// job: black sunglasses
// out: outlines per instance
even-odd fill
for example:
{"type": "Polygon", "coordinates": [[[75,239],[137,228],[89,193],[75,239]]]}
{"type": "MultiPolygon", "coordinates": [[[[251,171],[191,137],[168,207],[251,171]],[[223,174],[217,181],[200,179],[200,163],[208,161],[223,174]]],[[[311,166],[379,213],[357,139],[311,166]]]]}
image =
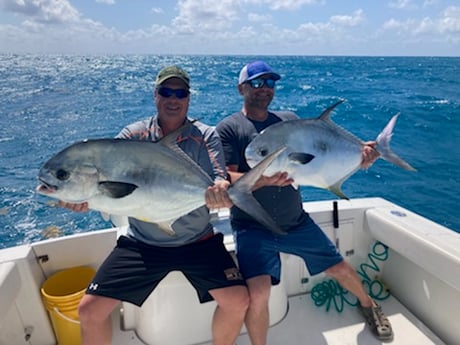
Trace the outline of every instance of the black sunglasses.
{"type": "Polygon", "coordinates": [[[269,78],[270,79],[261,78],[257,78],[246,82],[251,86],[251,87],[256,89],[261,88],[265,85],[266,86],[269,88],[274,88],[276,80],[269,78]]]}
{"type": "Polygon", "coordinates": [[[189,94],[189,90],[185,89],[173,89],[166,87],[162,87],[158,88],[158,94],[162,96],[163,97],[168,98],[172,96],[174,94],[178,99],[182,99],[186,98],[189,94]]]}

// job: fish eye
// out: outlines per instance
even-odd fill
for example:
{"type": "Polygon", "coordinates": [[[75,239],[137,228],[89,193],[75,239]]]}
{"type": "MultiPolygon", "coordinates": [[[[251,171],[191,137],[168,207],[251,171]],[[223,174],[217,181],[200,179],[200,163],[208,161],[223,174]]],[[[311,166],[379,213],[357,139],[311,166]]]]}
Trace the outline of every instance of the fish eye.
{"type": "Polygon", "coordinates": [[[55,175],[57,179],[63,181],[69,179],[70,175],[66,170],[60,169],[58,170],[57,170],[55,175]]]}
{"type": "Polygon", "coordinates": [[[263,157],[264,157],[268,154],[268,150],[265,148],[260,149],[258,150],[258,154],[263,157]]]}

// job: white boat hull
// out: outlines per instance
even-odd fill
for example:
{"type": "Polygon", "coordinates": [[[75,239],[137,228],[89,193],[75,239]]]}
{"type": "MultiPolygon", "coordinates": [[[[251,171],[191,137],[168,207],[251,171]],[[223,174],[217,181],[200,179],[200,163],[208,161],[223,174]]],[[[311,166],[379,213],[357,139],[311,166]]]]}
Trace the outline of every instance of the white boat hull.
{"type": "MultiPolygon", "coordinates": [[[[460,344],[460,329],[457,316],[460,305],[460,234],[439,225],[385,200],[377,198],[338,201],[338,227],[333,227],[332,202],[328,201],[304,203],[304,207],[332,240],[336,242],[342,254],[355,268],[373,281],[377,279],[389,289],[392,296],[379,302],[392,323],[395,335],[393,344],[460,344]],[[361,267],[365,262],[373,269],[361,267]]],[[[57,343],[48,314],[41,299],[40,288],[44,281],[55,272],[74,266],[90,266],[96,269],[114,246],[118,236],[127,230],[123,227],[78,234],[0,250],[0,344],[11,345],[49,345],[57,343]]],[[[282,254],[282,283],[273,289],[270,304],[270,317],[269,344],[381,344],[373,336],[355,308],[345,304],[341,313],[333,307],[327,312],[325,306],[316,307],[311,293],[327,278],[323,274],[311,277],[298,257],[282,254]]],[[[174,345],[211,344],[210,324],[215,302],[199,304],[193,289],[179,272],[172,272],[151,295],[141,308],[123,302],[113,315],[114,345],[146,344],[174,345]]],[[[228,215],[224,211],[216,221],[217,229],[229,232],[228,215]]],[[[244,328],[236,344],[251,345],[244,328]]],[[[225,237],[229,252],[234,248],[231,234],[225,237]]],[[[382,290],[381,297],[388,292],[382,290]]],[[[340,302],[338,297],[332,299],[340,302]]]]}

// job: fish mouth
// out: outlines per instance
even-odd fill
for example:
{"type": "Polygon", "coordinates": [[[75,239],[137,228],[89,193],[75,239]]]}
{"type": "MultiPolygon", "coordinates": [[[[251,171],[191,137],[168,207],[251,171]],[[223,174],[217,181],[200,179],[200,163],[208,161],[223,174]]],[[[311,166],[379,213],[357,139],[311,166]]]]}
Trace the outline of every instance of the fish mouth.
{"type": "Polygon", "coordinates": [[[51,194],[55,193],[58,189],[58,187],[54,185],[50,184],[45,181],[41,179],[39,179],[40,183],[38,187],[37,185],[36,191],[41,194],[51,194]]]}
{"type": "Polygon", "coordinates": [[[252,167],[256,165],[257,161],[256,159],[248,158],[246,158],[246,161],[249,166],[252,167]]]}

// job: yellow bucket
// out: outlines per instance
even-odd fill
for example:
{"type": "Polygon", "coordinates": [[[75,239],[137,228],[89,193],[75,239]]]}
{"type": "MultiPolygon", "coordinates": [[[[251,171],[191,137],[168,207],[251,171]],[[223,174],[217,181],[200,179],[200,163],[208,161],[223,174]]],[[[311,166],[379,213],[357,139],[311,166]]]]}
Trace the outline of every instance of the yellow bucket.
{"type": "Polygon", "coordinates": [[[67,269],[56,273],[49,277],[43,284],[41,288],[41,292],[45,306],[50,316],[51,320],[59,345],[81,345],[80,324],[78,314],[78,305],[85,292],[88,285],[94,276],[95,272],[94,268],[81,266],[67,269]]]}

